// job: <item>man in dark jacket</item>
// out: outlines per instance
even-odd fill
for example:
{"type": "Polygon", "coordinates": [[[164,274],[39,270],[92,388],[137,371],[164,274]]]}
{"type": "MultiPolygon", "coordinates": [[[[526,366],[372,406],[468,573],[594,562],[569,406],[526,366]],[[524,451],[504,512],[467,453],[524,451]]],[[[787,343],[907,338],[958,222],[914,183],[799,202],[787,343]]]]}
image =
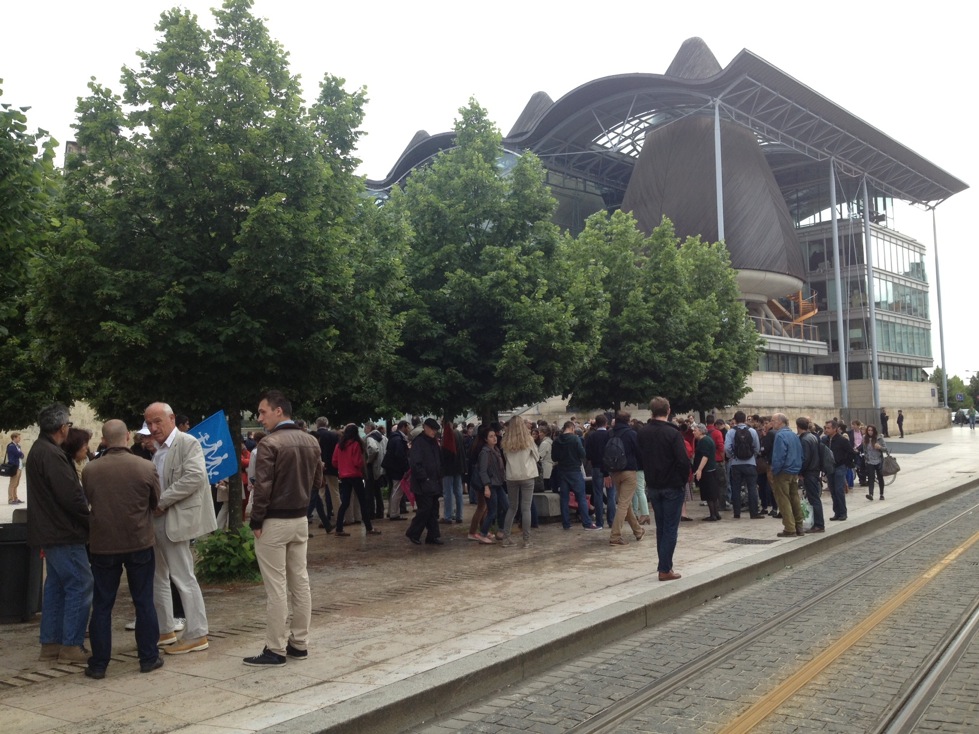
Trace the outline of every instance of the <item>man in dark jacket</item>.
{"type": "Polygon", "coordinates": [[[827,477],[833,508],[833,516],[829,519],[833,521],[843,521],[847,520],[846,489],[846,473],[853,454],[852,445],[844,430],[846,425],[842,422],[834,419],[827,422],[824,426],[824,433],[827,443],[833,454],[835,467],[833,474],[827,477]]]}
{"type": "MultiPolygon", "coordinates": [[[[610,545],[627,545],[622,537],[622,529],[623,521],[628,522],[637,541],[641,540],[646,531],[641,527],[632,507],[632,500],[637,488],[638,452],[637,434],[630,426],[631,415],[623,410],[616,413],[609,441],[620,440],[624,450],[624,469],[611,471],[611,480],[617,500],[617,504],[611,529],[610,545]]],[[[615,467],[606,467],[611,470],[615,467]]],[[[610,508],[610,517],[613,516],[610,508]]]]}
{"type": "Polygon", "coordinates": [[[410,426],[409,421],[403,420],[398,423],[396,428],[390,435],[382,464],[385,474],[391,483],[391,490],[389,494],[388,515],[389,521],[405,520],[401,515],[401,505],[404,500],[404,493],[401,487],[401,481],[408,470],[409,463],[408,458],[409,451],[407,434],[410,426]]]}
{"type": "Polygon", "coordinates": [[[821,465],[819,440],[811,430],[810,420],[806,417],[798,417],[796,421],[797,431],[801,441],[803,452],[802,469],[801,474],[806,498],[813,509],[813,525],[806,533],[825,533],[824,515],[821,499],[821,490],[819,478],[821,465]]]}
{"type": "Polygon", "coordinates": [[[325,483],[326,487],[323,492],[323,500],[326,507],[328,518],[333,519],[340,505],[338,470],[332,464],[333,453],[339,441],[338,433],[329,427],[329,420],[325,417],[319,417],[316,421],[316,429],[314,435],[320,446],[322,460],[324,467],[325,483]]]}
{"type": "Polygon", "coordinates": [[[129,432],[121,420],[109,420],[103,425],[102,434],[105,450],[99,458],[85,466],[82,477],[85,494],[91,506],[90,527],[90,548],[95,589],[90,630],[92,653],[85,675],[97,679],[103,678],[111,656],[111,618],[123,567],[125,567],[129,590],[136,612],[135,636],[141,672],[147,673],[162,667],[163,663],[158,651],[159,625],[154,603],[153,588],[155,569],[153,510],[158,506],[160,491],[159,478],[153,463],[136,456],[128,449],[129,432]]]}
{"type": "Polygon", "coordinates": [[[653,420],[640,430],[637,437],[639,460],[645,474],[648,498],[654,512],[656,527],[659,581],[679,579],[681,575],[673,571],[673,557],[676,546],[684,496],[684,488],[690,473],[690,465],[683,438],[678,428],[669,421],[670,407],[669,401],[662,397],[655,397],[649,402],[653,420]]]}
{"type": "Polygon", "coordinates": [[[409,459],[411,472],[411,485],[417,501],[417,511],[406,533],[406,537],[416,545],[422,543],[421,536],[423,530],[427,530],[425,543],[437,545],[442,545],[438,521],[439,505],[438,500],[442,493],[441,460],[440,446],[437,439],[440,428],[439,423],[433,418],[428,418],[424,421],[422,432],[412,442],[409,459]]]}
{"type": "Polygon", "coordinates": [[[598,414],[592,422],[591,427],[584,439],[586,458],[591,465],[592,489],[592,494],[595,511],[595,523],[597,527],[602,528],[605,521],[605,493],[608,501],[607,519],[610,526],[613,522],[616,510],[616,489],[608,471],[603,466],[603,457],[605,446],[610,436],[607,426],[608,420],[605,414],[598,414]]]}
{"type": "Polygon", "coordinates": [[[311,491],[318,492],[324,483],[323,463],[319,443],[292,420],[292,404],[279,390],[272,390],[265,394],[258,406],[258,419],[269,434],[262,440],[255,473],[254,499],[250,522],[255,538],[255,552],[268,599],[267,610],[266,643],[261,654],[242,659],[246,665],[257,667],[273,667],[285,665],[287,657],[306,660],[311,611],[311,595],[306,563],[308,540],[306,516],[311,491]]]}
{"type": "Polygon", "coordinates": [[[61,447],[71,427],[68,408],[61,404],[53,404],[40,411],[38,422],[41,434],[26,458],[26,473],[30,496],[28,515],[28,545],[44,550],[46,569],[43,596],[43,613],[40,626],[41,660],[88,664],[89,652],[83,645],[93,593],[93,579],[86,549],[89,535],[89,507],[74,467],[61,447]]]}
{"type": "Polygon", "coordinates": [[[585,485],[582,464],[586,456],[584,447],[581,440],[576,434],[574,421],[569,420],[564,424],[563,431],[553,442],[551,452],[554,463],[553,471],[558,474],[562,523],[565,530],[570,529],[570,494],[574,492],[578,506],[578,514],[584,528],[588,530],[598,529],[596,525],[592,522],[585,493],[585,485]]]}

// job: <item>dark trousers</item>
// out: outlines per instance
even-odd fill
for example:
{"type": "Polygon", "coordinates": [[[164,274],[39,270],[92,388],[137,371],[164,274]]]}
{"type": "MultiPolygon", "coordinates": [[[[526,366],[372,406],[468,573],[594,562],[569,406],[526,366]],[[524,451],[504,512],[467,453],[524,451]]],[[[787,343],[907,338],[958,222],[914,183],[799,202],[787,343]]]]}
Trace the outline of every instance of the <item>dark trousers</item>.
{"type": "Polygon", "coordinates": [[[882,463],[878,464],[866,464],[866,468],[869,484],[868,495],[873,497],[874,493],[875,479],[876,478],[879,489],[880,496],[883,497],[884,493],[884,479],[882,471],[882,463]]]}
{"type": "Polygon", "coordinates": [[[338,533],[343,531],[344,516],[350,505],[351,495],[355,493],[360,507],[363,522],[368,533],[373,529],[371,521],[371,506],[368,502],[363,478],[359,477],[341,478],[339,484],[341,503],[337,516],[336,529],[338,533]]]}
{"type": "Polygon", "coordinates": [[[139,659],[144,664],[154,661],[158,656],[159,625],[154,604],[153,583],[155,568],[155,557],[153,547],[125,554],[92,554],[91,559],[94,582],[93,608],[89,629],[92,654],[89,665],[94,670],[105,671],[110,660],[112,643],[111,632],[111,617],[121,578],[122,568],[126,569],[129,590],[136,611],[136,627],[135,634],[139,659]]]}
{"type": "Polygon", "coordinates": [[[384,499],[383,498],[381,477],[374,478],[373,473],[373,468],[369,466],[366,470],[367,474],[366,483],[366,495],[369,501],[366,506],[362,505],[361,509],[363,514],[369,514],[373,511],[373,517],[377,519],[383,519],[385,515],[384,499]]]}
{"type": "Polygon", "coordinates": [[[312,522],[314,510],[326,530],[331,527],[328,516],[323,505],[323,502],[318,491],[314,489],[310,494],[310,500],[307,511],[307,521],[312,522]]]}
{"type": "Polygon", "coordinates": [[[647,497],[655,518],[658,562],[658,573],[668,573],[673,570],[673,558],[676,546],[685,493],[683,487],[673,489],[659,489],[647,490],[647,497]]]}
{"type": "Polygon", "coordinates": [[[823,508],[821,500],[821,488],[818,470],[813,472],[807,472],[802,474],[803,484],[806,498],[812,507],[813,513],[813,527],[825,529],[825,525],[823,508]]]}
{"type": "Polygon", "coordinates": [[[408,537],[420,540],[423,529],[427,531],[426,542],[431,542],[438,538],[440,534],[438,519],[439,509],[439,495],[424,493],[417,493],[416,498],[417,507],[416,512],[406,533],[408,537]]]}

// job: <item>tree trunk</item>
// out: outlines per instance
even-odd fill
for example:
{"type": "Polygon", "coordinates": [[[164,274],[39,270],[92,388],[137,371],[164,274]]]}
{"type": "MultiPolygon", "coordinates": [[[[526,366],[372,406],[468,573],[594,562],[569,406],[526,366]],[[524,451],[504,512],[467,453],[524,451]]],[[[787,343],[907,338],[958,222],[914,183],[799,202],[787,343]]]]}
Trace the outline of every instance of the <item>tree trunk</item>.
{"type": "Polygon", "coordinates": [[[226,416],[234,447],[238,470],[229,479],[228,501],[229,505],[229,529],[236,532],[240,529],[243,523],[242,508],[243,489],[240,470],[241,464],[241,430],[242,422],[241,411],[236,400],[227,400],[228,409],[226,416]]]}

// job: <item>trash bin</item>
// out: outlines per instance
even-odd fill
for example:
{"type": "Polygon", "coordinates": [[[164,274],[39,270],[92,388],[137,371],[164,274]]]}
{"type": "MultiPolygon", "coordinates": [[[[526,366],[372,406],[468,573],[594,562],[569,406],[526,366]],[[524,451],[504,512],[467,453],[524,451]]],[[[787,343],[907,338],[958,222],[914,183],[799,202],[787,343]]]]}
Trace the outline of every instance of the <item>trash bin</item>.
{"type": "Polygon", "coordinates": [[[43,562],[38,548],[32,548],[27,545],[26,509],[19,509],[14,512],[12,523],[0,524],[0,612],[0,618],[28,621],[41,609],[42,591],[42,576],[43,562]]]}

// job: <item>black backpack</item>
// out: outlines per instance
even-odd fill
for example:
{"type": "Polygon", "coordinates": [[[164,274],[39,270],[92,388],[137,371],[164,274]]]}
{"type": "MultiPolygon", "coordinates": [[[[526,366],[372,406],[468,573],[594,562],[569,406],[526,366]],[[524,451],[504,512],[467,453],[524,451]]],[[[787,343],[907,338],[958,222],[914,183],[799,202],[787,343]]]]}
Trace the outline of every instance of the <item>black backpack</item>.
{"type": "Polygon", "coordinates": [[[750,429],[746,426],[739,426],[734,428],[735,433],[733,443],[733,453],[735,458],[741,460],[749,460],[755,455],[754,444],[750,429]]]}
{"type": "Polygon", "coordinates": [[[602,462],[604,470],[610,473],[624,471],[628,464],[626,453],[623,441],[617,436],[612,436],[608,440],[604,448],[602,462]]]}
{"type": "Polygon", "coordinates": [[[827,476],[831,476],[835,470],[835,457],[829,445],[820,441],[819,444],[819,452],[821,469],[827,476]]]}

